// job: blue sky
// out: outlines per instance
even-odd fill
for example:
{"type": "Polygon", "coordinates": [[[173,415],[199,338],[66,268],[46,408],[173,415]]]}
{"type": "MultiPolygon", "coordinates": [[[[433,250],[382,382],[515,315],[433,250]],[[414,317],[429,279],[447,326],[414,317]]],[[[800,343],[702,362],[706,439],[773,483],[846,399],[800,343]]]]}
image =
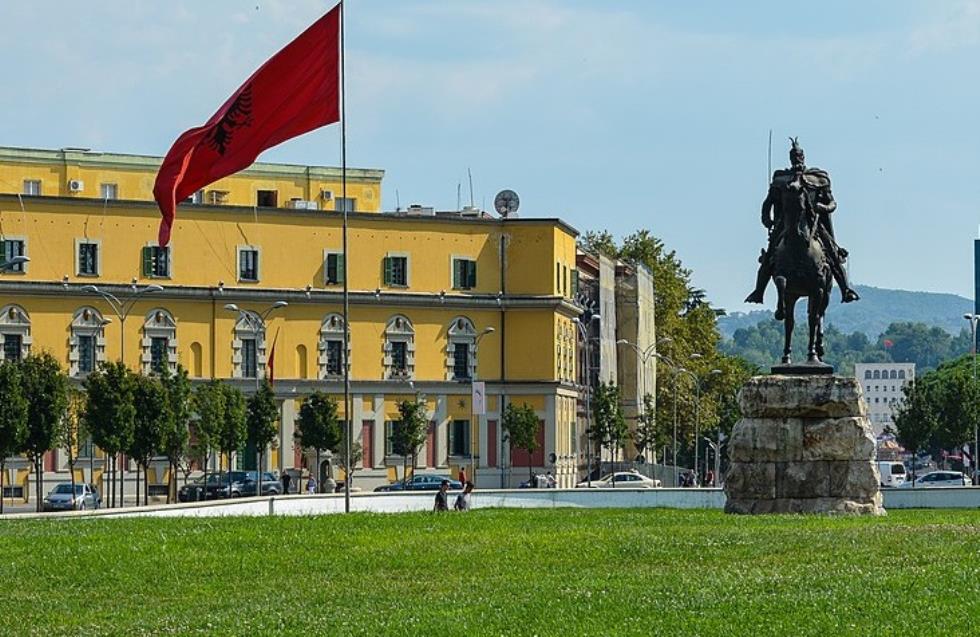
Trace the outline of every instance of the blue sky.
{"type": "MultiPolygon", "coordinates": [[[[348,0],[348,156],[350,165],[385,168],[384,207],[419,203],[455,209],[458,183],[468,201],[467,168],[472,170],[476,204],[491,207],[495,192],[510,187],[521,195],[524,216],[560,216],[582,231],[605,228],[618,236],[646,227],[676,251],[715,304],[736,311],[753,283],[755,258],[765,238],[757,216],[766,187],[766,136],[773,129],[773,166],[786,165],[787,135],[798,135],[810,164],[830,170],[839,207],[835,220],[840,243],[851,251],[851,277],[867,285],[972,294],[972,244],[980,218],[980,1],[693,2],[533,0],[348,0]]],[[[258,65],[334,4],[328,0],[95,1],[87,3],[6,0],[0,7],[0,55],[6,62],[0,100],[0,145],[53,148],[80,146],[106,151],[163,154],[181,131],[202,123],[258,65]]],[[[339,162],[339,131],[335,125],[283,144],[262,156],[263,160],[316,164],[339,162]]]]}

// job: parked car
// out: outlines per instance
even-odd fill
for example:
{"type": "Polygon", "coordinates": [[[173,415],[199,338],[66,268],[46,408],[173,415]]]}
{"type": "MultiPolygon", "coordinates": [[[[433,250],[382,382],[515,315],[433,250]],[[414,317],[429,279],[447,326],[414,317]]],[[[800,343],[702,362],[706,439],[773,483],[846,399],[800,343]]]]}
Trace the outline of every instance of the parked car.
{"type": "MultiPolygon", "coordinates": [[[[207,499],[218,499],[232,497],[240,497],[245,484],[248,480],[248,472],[244,471],[233,471],[214,475],[214,480],[210,475],[206,487],[206,495],[207,499]]],[[[254,485],[250,488],[254,491],[254,485]]]]}
{"type": "Polygon", "coordinates": [[[52,511],[98,509],[101,505],[101,498],[93,485],[84,483],[75,483],[73,494],[72,483],[61,483],[56,485],[43,500],[43,511],[52,511]]]}
{"type": "Polygon", "coordinates": [[[956,487],[969,486],[971,483],[969,477],[961,472],[945,471],[934,471],[917,477],[914,481],[906,482],[900,486],[904,488],[956,487]]]}
{"type": "MultiPolygon", "coordinates": [[[[199,501],[204,499],[204,492],[205,488],[204,477],[203,475],[192,480],[178,489],[177,497],[179,502],[184,502],[199,501]]],[[[219,478],[219,474],[208,474],[208,484],[218,485],[219,478]]]]}
{"type": "Polygon", "coordinates": [[[880,479],[880,485],[884,487],[898,487],[905,483],[907,479],[907,474],[905,465],[901,462],[895,461],[880,461],[877,463],[880,479]]]}
{"type": "MultiPolygon", "coordinates": [[[[276,476],[270,472],[262,472],[262,487],[261,494],[265,496],[282,494],[282,484],[276,476]]],[[[256,496],[257,484],[257,472],[253,471],[248,471],[244,482],[240,483],[237,492],[233,492],[232,497],[256,496]]]]}
{"type": "Polygon", "coordinates": [[[463,486],[458,480],[450,479],[448,476],[436,474],[416,474],[408,482],[397,482],[375,488],[374,491],[379,492],[400,491],[404,490],[411,491],[434,491],[439,490],[442,480],[448,480],[450,484],[450,490],[461,490],[463,486]]]}
{"type": "MultiPolygon", "coordinates": [[[[591,481],[591,488],[658,488],[662,486],[661,480],[652,479],[634,471],[627,471],[625,472],[616,472],[591,481]]],[[[578,488],[585,488],[589,487],[589,481],[582,481],[575,486],[578,488]]]]}

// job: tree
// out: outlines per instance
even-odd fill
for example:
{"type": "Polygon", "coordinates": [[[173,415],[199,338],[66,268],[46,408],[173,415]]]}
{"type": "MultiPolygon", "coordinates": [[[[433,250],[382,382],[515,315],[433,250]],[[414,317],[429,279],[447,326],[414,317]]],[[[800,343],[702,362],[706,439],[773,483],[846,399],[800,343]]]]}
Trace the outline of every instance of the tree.
{"type": "Polygon", "coordinates": [[[24,394],[28,404],[27,436],[23,447],[33,464],[36,476],[37,510],[41,510],[43,495],[43,468],[42,463],[44,454],[54,447],[58,425],[65,416],[68,404],[68,379],[57,360],[48,351],[37,354],[32,354],[19,363],[24,394]]]}
{"type": "Polygon", "coordinates": [[[314,391],[305,399],[300,408],[299,417],[299,431],[295,432],[295,437],[303,448],[314,449],[316,456],[316,468],[314,472],[319,487],[320,454],[324,451],[337,448],[343,437],[341,424],[338,414],[338,404],[333,398],[324,392],[314,391]]]}
{"type": "MultiPolygon", "coordinates": [[[[224,395],[224,409],[218,441],[220,451],[226,455],[229,473],[232,468],[232,453],[240,450],[245,442],[247,431],[246,425],[247,411],[246,401],[242,392],[235,387],[227,384],[222,384],[221,388],[224,395]]],[[[230,480],[228,486],[230,490],[230,480]]]]}
{"type": "Polygon", "coordinates": [[[610,449],[613,463],[617,460],[618,452],[622,449],[629,437],[629,433],[622,410],[620,391],[618,386],[611,382],[601,384],[593,391],[591,408],[593,417],[593,425],[591,433],[592,440],[610,449]]]}
{"type": "Polygon", "coordinates": [[[212,449],[220,447],[220,440],[225,414],[225,404],[226,398],[222,382],[218,380],[212,380],[207,383],[200,385],[195,389],[192,399],[192,404],[198,416],[195,427],[195,438],[193,449],[196,455],[202,458],[203,476],[205,488],[203,494],[204,499],[208,496],[206,491],[208,467],[212,449]]]}
{"type": "Polygon", "coordinates": [[[274,393],[269,381],[265,380],[256,392],[249,397],[247,408],[247,436],[256,445],[257,461],[256,467],[257,473],[257,495],[262,495],[262,460],[265,450],[277,436],[278,430],[276,423],[279,416],[274,393]]]}
{"type": "Polygon", "coordinates": [[[176,474],[182,458],[187,454],[189,423],[191,411],[192,391],[187,372],[179,363],[175,374],[170,374],[168,366],[163,366],[160,379],[165,391],[169,417],[165,423],[161,438],[161,452],[168,457],[169,470],[168,491],[167,501],[169,503],[176,499],[177,484],[176,474]]]}
{"type": "MultiPolygon", "coordinates": [[[[508,403],[502,419],[502,427],[509,437],[511,448],[525,449],[529,458],[538,447],[538,432],[541,426],[541,422],[532,407],[525,403],[518,407],[512,403],[508,403]]],[[[533,479],[533,468],[529,460],[529,479],[533,479]]]]}
{"type": "Polygon", "coordinates": [[[403,400],[398,405],[400,420],[394,425],[393,440],[394,452],[403,456],[406,462],[403,481],[408,477],[407,463],[410,458],[412,469],[416,466],[418,453],[427,438],[428,423],[425,412],[426,405],[419,395],[413,400],[403,400]]]}
{"type": "Polygon", "coordinates": [[[350,467],[348,467],[345,456],[346,436],[342,436],[341,440],[338,446],[332,450],[335,456],[339,457],[338,465],[344,470],[345,476],[345,480],[352,484],[354,474],[358,465],[363,460],[363,448],[361,443],[355,441],[351,443],[350,467]]]}
{"type": "Polygon", "coordinates": [[[74,494],[76,484],[74,471],[77,460],[77,451],[83,437],[83,428],[82,424],[85,401],[84,393],[79,389],[71,387],[68,393],[68,404],[64,418],[59,423],[57,427],[55,444],[66,450],[68,456],[67,460],[72,488],[74,494]]]}
{"type": "Polygon", "coordinates": [[[656,452],[663,441],[663,437],[658,430],[656,423],[655,403],[652,395],[648,393],[643,396],[643,410],[637,417],[637,422],[635,431],[633,434],[633,441],[639,454],[644,454],[647,449],[651,450],[654,454],[654,462],[656,459],[656,452]]]}
{"type": "MultiPolygon", "coordinates": [[[[121,361],[104,364],[88,375],[84,382],[86,390],[86,402],[83,423],[86,430],[91,434],[93,441],[105,454],[105,465],[102,476],[109,474],[109,498],[110,506],[115,506],[115,479],[114,460],[117,454],[131,445],[136,410],[134,405],[135,389],[135,377],[121,361]]],[[[123,494],[120,488],[120,506],[123,494]]]]}
{"type": "Polygon", "coordinates": [[[21,452],[27,437],[28,407],[28,402],[24,394],[22,380],[19,365],[11,363],[0,363],[0,422],[0,514],[3,513],[4,500],[3,495],[4,482],[6,471],[5,463],[7,457],[21,452]]]}
{"type": "Polygon", "coordinates": [[[139,506],[139,470],[143,470],[144,503],[148,497],[148,487],[146,483],[149,461],[162,450],[164,433],[172,417],[170,412],[166,391],[161,381],[155,377],[140,375],[134,377],[134,404],[135,410],[133,434],[125,451],[128,456],[137,462],[137,485],[136,502],[139,506]]]}
{"type": "Polygon", "coordinates": [[[918,453],[927,448],[938,426],[938,420],[934,411],[928,386],[920,387],[918,383],[910,383],[903,388],[904,400],[899,403],[895,413],[895,424],[897,432],[897,439],[900,444],[913,454],[913,460],[918,453]]]}

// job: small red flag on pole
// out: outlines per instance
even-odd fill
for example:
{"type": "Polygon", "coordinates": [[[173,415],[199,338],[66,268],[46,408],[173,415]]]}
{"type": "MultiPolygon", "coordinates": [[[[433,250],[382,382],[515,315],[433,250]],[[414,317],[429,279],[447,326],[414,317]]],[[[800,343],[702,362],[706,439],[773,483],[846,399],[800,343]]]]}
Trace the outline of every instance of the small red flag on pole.
{"type": "Polygon", "coordinates": [[[268,359],[267,376],[270,386],[274,385],[274,371],[275,349],[279,333],[279,329],[277,329],[272,346],[270,350],[270,354],[268,359]]]}
{"type": "Polygon", "coordinates": [[[261,152],[282,142],[340,119],[340,6],[339,4],[266,62],[239,88],[203,126],[189,129],[176,140],[161,164],[154,187],[154,197],[160,207],[162,218],[158,237],[160,247],[169,244],[177,204],[205,186],[250,166],[261,152]]]}

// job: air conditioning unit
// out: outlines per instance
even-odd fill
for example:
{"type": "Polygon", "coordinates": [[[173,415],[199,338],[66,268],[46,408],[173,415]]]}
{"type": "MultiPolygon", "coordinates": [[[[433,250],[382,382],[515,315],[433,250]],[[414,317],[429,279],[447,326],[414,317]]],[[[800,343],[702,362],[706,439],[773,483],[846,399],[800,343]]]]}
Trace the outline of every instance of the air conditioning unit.
{"type": "Polygon", "coordinates": [[[317,210],[319,209],[317,201],[298,199],[300,198],[292,198],[288,203],[288,207],[293,209],[312,210],[317,210]]]}
{"type": "Polygon", "coordinates": [[[84,189],[84,181],[80,180],[73,179],[68,181],[68,187],[70,192],[82,192],[84,189]]]}
{"type": "Polygon", "coordinates": [[[473,206],[465,206],[460,212],[461,217],[473,218],[478,218],[482,217],[482,212],[480,209],[473,206]]]}
{"type": "Polygon", "coordinates": [[[212,190],[208,192],[208,203],[214,205],[221,205],[225,203],[228,195],[228,191],[212,190]]]}
{"type": "Polygon", "coordinates": [[[434,207],[428,206],[423,206],[419,204],[410,204],[407,209],[406,214],[410,215],[427,216],[435,216],[435,211],[434,207]]]}
{"type": "Polygon", "coordinates": [[[320,193],[320,198],[323,200],[330,200],[334,197],[332,191],[328,190],[321,190],[320,193]]]}

